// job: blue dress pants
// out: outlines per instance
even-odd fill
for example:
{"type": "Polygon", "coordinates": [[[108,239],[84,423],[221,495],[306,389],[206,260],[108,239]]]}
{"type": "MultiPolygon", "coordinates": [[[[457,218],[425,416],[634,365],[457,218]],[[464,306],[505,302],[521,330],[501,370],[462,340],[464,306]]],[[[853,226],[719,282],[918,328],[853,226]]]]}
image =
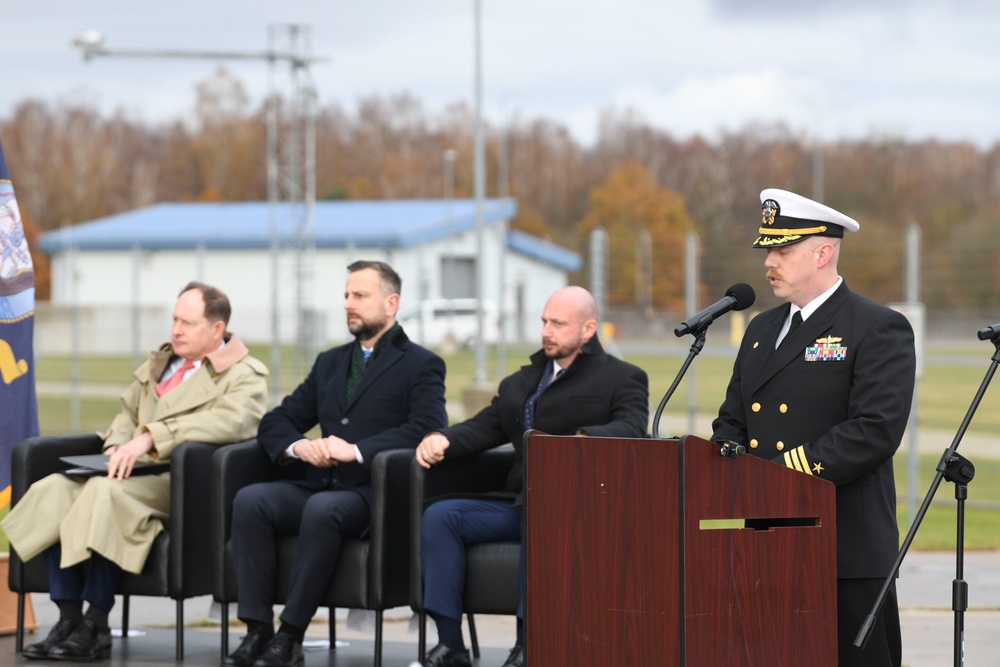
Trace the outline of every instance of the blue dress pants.
{"type": "Polygon", "coordinates": [[[97,553],[93,553],[86,564],[87,568],[85,575],[84,562],[68,568],[60,568],[61,548],[59,542],[42,552],[49,578],[50,598],[54,601],[86,601],[107,613],[111,610],[114,604],[114,596],[123,575],[123,570],[117,565],[97,553]]]}
{"type": "Polygon", "coordinates": [[[331,489],[317,491],[289,481],[254,483],[240,490],[234,498],[231,540],[238,591],[238,618],[272,624],[277,576],[277,543],[280,538],[298,535],[287,599],[280,620],[300,629],[307,628],[330,584],[338,559],[343,539],[360,537],[370,524],[370,509],[365,498],[355,491],[331,489]]]}
{"type": "MultiPolygon", "coordinates": [[[[463,614],[462,603],[466,569],[466,546],[477,543],[501,541],[522,542],[522,509],[513,507],[508,500],[449,499],[433,503],[423,514],[421,530],[421,556],[424,584],[424,609],[433,615],[460,620],[463,614]]],[[[519,587],[523,592],[523,574],[524,554],[522,549],[519,570],[519,587]]],[[[523,598],[516,614],[523,619],[523,598]]]]}

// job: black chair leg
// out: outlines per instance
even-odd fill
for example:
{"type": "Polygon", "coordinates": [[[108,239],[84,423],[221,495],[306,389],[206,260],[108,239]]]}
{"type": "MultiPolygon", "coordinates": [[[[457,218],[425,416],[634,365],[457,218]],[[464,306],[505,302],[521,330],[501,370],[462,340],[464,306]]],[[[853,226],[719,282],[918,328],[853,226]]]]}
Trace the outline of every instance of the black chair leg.
{"type": "Polygon", "coordinates": [[[175,648],[177,661],[183,661],[184,655],[184,624],[183,599],[176,600],[176,627],[175,648]]]}
{"type": "Polygon", "coordinates": [[[220,602],[221,620],[221,658],[225,658],[229,653],[229,602],[220,602]]]}
{"type": "Polygon", "coordinates": [[[328,610],[329,626],[328,630],[329,636],[329,650],[334,651],[336,648],[336,629],[335,608],[331,607],[328,610]]]}
{"type": "Polygon", "coordinates": [[[418,661],[423,663],[426,653],[426,612],[424,611],[419,612],[418,627],[418,661]]]}
{"type": "Polygon", "coordinates": [[[478,640],[474,619],[474,615],[470,613],[467,616],[472,650],[474,658],[478,659],[480,655],[478,640]]]}
{"type": "Polygon", "coordinates": [[[18,596],[17,609],[15,650],[18,654],[23,650],[24,644],[24,625],[25,603],[25,593],[19,593],[18,596]]]}
{"type": "Polygon", "coordinates": [[[379,609],[376,613],[375,640],[375,646],[374,667],[381,667],[382,661],[383,622],[383,611],[379,609]]]}
{"type": "Polygon", "coordinates": [[[130,595],[123,595],[122,612],[122,626],[121,630],[123,639],[128,638],[129,628],[129,619],[130,599],[130,595]]]}

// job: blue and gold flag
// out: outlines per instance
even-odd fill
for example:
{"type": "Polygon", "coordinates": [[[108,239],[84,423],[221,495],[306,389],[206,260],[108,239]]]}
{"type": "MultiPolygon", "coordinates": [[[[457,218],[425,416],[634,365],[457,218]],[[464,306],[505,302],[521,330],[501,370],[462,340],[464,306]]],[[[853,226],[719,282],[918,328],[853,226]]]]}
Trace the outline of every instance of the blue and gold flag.
{"type": "Polygon", "coordinates": [[[38,434],[38,417],[35,387],[33,348],[33,325],[35,286],[33,266],[12,183],[0,142],[0,511],[10,504],[11,464],[11,451],[16,442],[38,434]]]}

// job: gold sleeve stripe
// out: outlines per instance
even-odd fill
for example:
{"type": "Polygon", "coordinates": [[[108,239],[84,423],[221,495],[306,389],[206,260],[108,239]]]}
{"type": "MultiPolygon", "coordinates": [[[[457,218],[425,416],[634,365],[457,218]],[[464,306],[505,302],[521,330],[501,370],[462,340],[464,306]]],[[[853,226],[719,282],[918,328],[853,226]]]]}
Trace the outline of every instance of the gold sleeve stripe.
{"type": "Polygon", "coordinates": [[[810,475],[814,474],[813,473],[804,452],[804,447],[801,446],[796,448],[790,452],[793,458],[798,458],[800,469],[810,475]]]}
{"type": "Polygon", "coordinates": [[[791,452],[786,452],[783,454],[786,467],[795,469],[801,471],[798,460],[792,457],[791,456],[791,452]]]}

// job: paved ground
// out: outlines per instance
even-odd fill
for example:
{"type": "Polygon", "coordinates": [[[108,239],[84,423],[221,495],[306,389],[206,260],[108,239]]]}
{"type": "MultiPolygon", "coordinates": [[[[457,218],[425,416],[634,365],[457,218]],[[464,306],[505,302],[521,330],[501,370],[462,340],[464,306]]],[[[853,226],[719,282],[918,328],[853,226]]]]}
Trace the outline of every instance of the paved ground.
{"type": "MultiPolygon", "coordinates": [[[[938,667],[954,663],[955,614],[952,608],[952,583],[956,576],[957,559],[954,552],[911,552],[905,557],[897,585],[903,633],[904,664],[913,667],[938,667]]],[[[969,610],[964,614],[965,634],[965,665],[1000,665],[1000,552],[965,552],[963,578],[969,585],[969,610]]]]}
{"type": "MultiPolygon", "coordinates": [[[[952,582],[956,572],[956,556],[949,552],[910,552],[904,561],[898,585],[904,648],[904,665],[911,667],[937,667],[954,664],[954,615],[951,599],[952,582]]],[[[965,665],[994,665],[1000,663],[1000,552],[967,552],[965,558],[964,578],[969,584],[969,609],[965,614],[965,665]]],[[[130,637],[135,659],[126,660],[129,664],[148,661],[137,656],[144,642],[158,644],[158,651],[150,651],[152,663],[173,664],[173,632],[164,629],[172,626],[175,612],[172,601],[153,598],[137,598],[132,601],[132,628],[146,633],[146,637],[130,637]]],[[[214,663],[218,656],[218,629],[205,624],[211,605],[210,598],[196,598],[186,603],[188,657],[184,662],[197,665],[214,663]]],[[[408,665],[416,655],[417,638],[408,608],[389,611],[385,629],[386,653],[384,663],[387,667],[408,665]]],[[[345,665],[370,664],[363,656],[371,656],[372,633],[347,628],[343,610],[339,610],[337,637],[350,645],[342,648],[335,661],[326,650],[311,651],[307,657],[307,667],[323,664],[345,665]]],[[[514,626],[512,617],[484,616],[476,618],[483,656],[478,665],[500,667],[514,636],[514,626]]],[[[56,619],[58,610],[45,597],[35,595],[33,599],[35,615],[44,633],[56,619]]],[[[326,619],[318,619],[310,628],[308,639],[321,641],[328,636],[326,619]]],[[[20,659],[13,659],[13,641],[5,638],[0,646],[7,646],[6,655],[0,654],[0,665],[22,663],[20,659]]],[[[433,625],[428,632],[430,646],[434,643],[433,625]]],[[[233,642],[237,641],[239,630],[233,627],[233,642]]]]}

